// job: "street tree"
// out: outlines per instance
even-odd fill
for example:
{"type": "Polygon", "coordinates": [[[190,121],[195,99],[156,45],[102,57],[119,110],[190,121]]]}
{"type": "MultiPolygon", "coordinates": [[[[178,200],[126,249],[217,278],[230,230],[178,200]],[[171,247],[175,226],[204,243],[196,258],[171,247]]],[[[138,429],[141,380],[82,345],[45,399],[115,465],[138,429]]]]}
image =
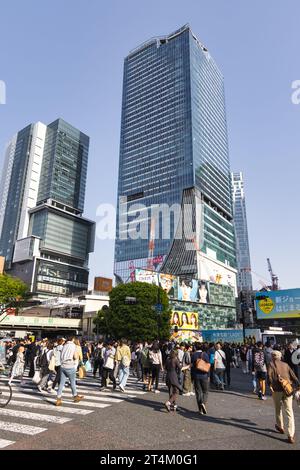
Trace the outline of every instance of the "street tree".
{"type": "Polygon", "coordinates": [[[0,274],[0,314],[8,308],[15,308],[17,312],[22,305],[25,300],[29,298],[29,290],[27,285],[23,281],[18,278],[5,274],[0,274]]]}
{"type": "Polygon", "coordinates": [[[110,293],[110,306],[99,311],[97,316],[94,320],[95,327],[94,331],[102,335],[117,339],[124,337],[132,341],[152,341],[155,339],[168,340],[170,336],[170,323],[171,311],[167,294],[163,289],[157,286],[141,282],[132,282],[134,283],[121,284],[112,289],[110,293]]]}

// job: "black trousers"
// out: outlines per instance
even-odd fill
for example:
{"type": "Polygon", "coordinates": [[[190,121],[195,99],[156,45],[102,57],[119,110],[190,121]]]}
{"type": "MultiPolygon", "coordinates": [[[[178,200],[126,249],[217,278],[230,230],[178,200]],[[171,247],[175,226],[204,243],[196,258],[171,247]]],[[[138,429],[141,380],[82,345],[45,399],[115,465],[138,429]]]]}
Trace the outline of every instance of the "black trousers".
{"type": "Polygon", "coordinates": [[[231,380],[231,371],[230,367],[228,368],[227,366],[226,371],[226,380],[227,386],[230,386],[231,380]]]}
{"type": "Polygon", "coordinates": [[[52,385],[52,388],[55,389],[55,387],[58,383],[58,387],[59,386],[61,378],[61,366],[55,366],[56,375],[52,385]]]}
{"type": "Polygon", "coordinates": [[[102,375],[103,365],[103,359],[99,360],[100,359],[95,359],[94,364],[93,371],[93,375],[95,376],[97,372],[98,368],[99,370],[99,377],[103,376],[102,375]]]}
{"type": "Polygon", "coordinates": [[[152,364],[152,384],[153,386],[155,380],[155,388],[157,391],[159,383],[160,368],[160,364],[152,364]]]}
{"type": "Polygon", "coordinates": [[[201,408],[201,405],[207,403],[208,395],[208,380],[207,378],[203,378],[195,377],[194,380],[194,386],[196,398],[199,410],[200,412],[201,408]]]}
{"type": "Polygon", "coordinates": [[[112,382],[114,387],[116,387],[116,380],[114,376],[113,370],[111,369],[109,369],[103,368],[102,373],[102,381],[101,386],[103,387],[107,387],[107,378],[108,376],[111,382],[112,382]]]}

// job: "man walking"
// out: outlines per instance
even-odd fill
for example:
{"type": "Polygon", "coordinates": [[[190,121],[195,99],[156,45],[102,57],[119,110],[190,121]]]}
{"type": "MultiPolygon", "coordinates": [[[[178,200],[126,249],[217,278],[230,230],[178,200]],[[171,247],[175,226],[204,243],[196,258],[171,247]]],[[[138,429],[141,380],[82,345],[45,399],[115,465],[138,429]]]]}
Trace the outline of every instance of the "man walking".
{"type": "Polygon", "coordinates": [[[74,342],[75,337],[70,336],[67,341],[64,345],[61,352],[61,377],[59,386],[57,396],[56,406],[61,406],[62,402],[62,393],[67,379],[69,379],[74,401],[76,403],[80,402],[84,397],[77,394],[76,383],[76,362],[79,358],[78,352],[76,350],[76,346],[74,342]]]}
{"type": "Polygon", "coordinates": [[[221,349],[221,345],[218,341],[215,346],[214,368],[215,374],[214,373],[215,377],[216,384],[218,389],[224,390],[225,381],[226,359],[225,352],[221,349]]]}
{"type": "Polygon", "coordinates": [[[127,340],[125,339],[121,339],[116,354],[116,361],[118,362],[119,366],[119,387],[122,392],[125,392],[126,383],[129,376],[129,369],[131,361],[131,354],[130,349],[127,344],[127,340]]]}

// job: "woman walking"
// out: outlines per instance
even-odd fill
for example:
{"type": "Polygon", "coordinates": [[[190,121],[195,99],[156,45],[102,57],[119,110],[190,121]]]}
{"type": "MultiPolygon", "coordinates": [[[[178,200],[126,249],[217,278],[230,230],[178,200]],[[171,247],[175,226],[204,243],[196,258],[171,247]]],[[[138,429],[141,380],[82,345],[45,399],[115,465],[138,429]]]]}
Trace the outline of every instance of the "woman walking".
{"type": "MultiPolygon", "coordinates": [[[[163,368],[162,359],[162,355],[160,350],[158,341],[155,341],[152,346],[152,348],[149,352],[149,356],[151,365],[152,381],[152,387],[154,384],[154,393],[161,393],[158,389],[160,372],[163,368]]],[[[148,391],[152,391],[151,389],[148,391]]]]}
{"type": "Polygon", "coordinates": [[[25,360],[24,353],[25,349],[23,345],[20,345],[18,351],[16,355],[16,360],[12,368],[11,373],[8,384],[11,385],[12,381],[15,377],[20,377],[21,379],[21,386],[23,383],[23,377],[25,366],[25,360]]]}
{"type": "Polygon", "coordinates": [[[179,392],[183,391],[182,387],[178,379],[178,375],[181,369],[180,363],[178,359],[176,351],[173,350],[170,354],[166,362],[166,373],[167,371],[166,380],[166,384],[169,390],[169,400],[164,404],[168,412],[172,411],[170,410],[176,411],[177,407],[176,401],[178,397],[179,392]]]}
{"type": "Polygon", "coordinates": [[[114,375],[115,360],[116,352],[115,347],[114,349],[113,343],[109,343],[105,349],[104,356],[104,363],[102,371],[102,381],[100,389],[100,391],[105,390],[107,387],[107,379],[109,376],[109,380],[113,383],[113,390],[117,389],[116,388],[116,379],[114,375]]]}
{"type": "MultiPolygon", "coordinates": [[[[37,389],[41,392],[47,387],[49,376],[51,372],[49,368],[49,364],[51,359],[53,355],[53,349],[54,345],[52,342],[48,341],[46,347],[43,352],[40,361],[40,373],[41,379],[39,383],[37,389]]],[[[52,386],[46,389],[49,393],[53,393],[53,391],[52,386]]]]}
{"type": "Polygon", "coordinates": [[[285,434],[283,416],[282,410],[284,410],[287,416],[287,427],[288,443],[295,444],[295,426],[293,408],[293,384],[300,390],[300,383],[293,370],[289,366],[288,364],[282,361],[282,352],[275,350],[272,353],[272,360],[268,369],[268,380],[274,403],[276,419],[275,429],[282,434],[285,434]],[[283,380],[287,382],[290,386],[290,393],[287,393],[283,380]]]}
{"type": "Polygon", "coordinates": [[[192,356],[191,360],[192,364],[192,377],[194,384],[195,391],[197,403],[200,414],[207,414],[206,404],[208,397],[208,382],[210,366],[210,359],[208,353],[208,345],[204,344],[201,348],[201,343],[195,343],[195,351],[192,356]]]}

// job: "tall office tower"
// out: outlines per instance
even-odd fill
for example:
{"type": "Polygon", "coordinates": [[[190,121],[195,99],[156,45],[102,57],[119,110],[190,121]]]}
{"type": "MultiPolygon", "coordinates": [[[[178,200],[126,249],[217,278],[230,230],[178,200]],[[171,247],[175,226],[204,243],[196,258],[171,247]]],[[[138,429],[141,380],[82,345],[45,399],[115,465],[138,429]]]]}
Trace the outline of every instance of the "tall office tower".
{"type": "Polygon", "coordinates": [[[47,126],[41,123],[31,124],[18,133],[7,146],[3,170],[1,191],[3,195],[0,208],[0,254],[6,258],[6,271],[19,277],[29,284],[31,292],[41,297],[60,294],[67,294],[88,289],[88,254],[93,251],[94,241],[94,222],[82,217],[84,202],[89,142],[89,138],[84,134],[60,118],[47,126]]]}
{"type": "Polygon", "coordinates": [[[234,222],[237,251],[237,263],[238,271],[237,282],[239,291],[252,292],[252,284],[251,267],[248,235],[244,187],[244,183],[243,174],[240,172],[231,174],[232,180],[232,190],[233,206],[234,222]]]}
{"type": "Polygon", "coordinates": [[[125,58],[124,67],[118,192],[118,201],[115,258],[115,272],[117,279],[127,282],[135,268],[151,268],[178,275],[185,275],[233,286],[236,290],[236,267],[234,230],[232,220],[232,206],[223,77],[211,55],[195,36],[189,26],[185,26],[170,35],[150,40],[135,49],[125,58]],[[136,236],[137,218],[143,237],[136,236]],[[166,206],[174,208],[173,214],[168,218],[166,206]],[[169,232],[164,231],[164,223],[170,223],[169,232]],[[162,205],[157,209],[156,214],[153,205],[162,205]]]}

